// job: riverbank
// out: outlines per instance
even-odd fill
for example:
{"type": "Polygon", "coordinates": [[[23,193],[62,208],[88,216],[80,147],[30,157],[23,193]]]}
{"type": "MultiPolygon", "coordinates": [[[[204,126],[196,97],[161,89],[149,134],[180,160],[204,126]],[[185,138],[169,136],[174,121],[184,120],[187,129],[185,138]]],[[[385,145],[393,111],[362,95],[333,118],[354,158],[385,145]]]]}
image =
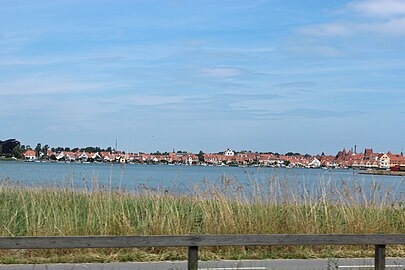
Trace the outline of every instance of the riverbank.
{"type": "MultiPolygon", "coordinates": [[[[263,186],[252,182],[254,194],[248,196],[238,183],[224,178],[219,184],[206,183],[204,187],[196,188],[188,195],[179,195],[164,191],[158,192],[146,189],[138,193],[109,190],[94,187],[90,191],[67,188],[30,188],[22,186],[4,184],[0,185],[0,236],[106,235],[173,235],[196,234],[340,234],[369,233],[405,233],[404,197],[392,194],[390,189],[382,190],[375,184],[371,193],[364,193],[364,186],[344,184],[325,181],[315,191],[289,186],[287,182],[271,179],[263,186]]],[[[0,251],[0,263],[85,262],[181,260],[186,258],[187,250],[182,248],[153,248],[149,249],[80,250],[14,251],[0,251]]],[[[215,259],[313,258],[318,257],[355,257],[372,256],[374,247],[317,247],[227,247],[202,249],[201,256],[202,260],[215,259]]],[[[387,256],[405,256],[405,247],[389,247],[387,256]]]]}
{"type": "Polygon", "coordinates": [[[380,170],[365,170],[367,171],[363,171],[359,172],[359,174],[372,175],[378,175],[395,176],[405,176],[405,171],[398,171],[380,170]]]}

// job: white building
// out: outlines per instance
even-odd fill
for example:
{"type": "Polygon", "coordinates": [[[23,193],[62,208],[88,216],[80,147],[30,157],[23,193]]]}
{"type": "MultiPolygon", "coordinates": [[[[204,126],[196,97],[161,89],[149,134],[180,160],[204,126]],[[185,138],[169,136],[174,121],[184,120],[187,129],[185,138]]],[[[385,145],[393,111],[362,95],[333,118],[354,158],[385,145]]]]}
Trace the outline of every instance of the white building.
{"type": "Polygon", "coordinates": [[[314,158],[308,165],[312,168],[317,168],[321,166],[321,163],[318,159],[314,158]]]}
{"type": "Polygon", "coordinates": [[[35,151],[31,150],[28,150],[24,153],[24,157],[29,160],[34,160],[36,159],[36,155],[35,151]]]}
{"type": "Polygon", "coordinates": [[[389,169],[390,167],[390,157],[386,154],[382,155],[379,161],[379,167],[382,169],[389,169]]]}
{"type": "Polygon", "coordinates": [[[227,156],[234,156],[235,154],[235,152],[234,151],[230,149],[226,149],[224,152],[224,155],[227,156]]]}
{"type": "Polygon", "coordinates": [[[65,158],[65,156],[64,152],[60,152],[62,153],[57,154],[56,158],[58,161],[64,158],[65,158]]]}

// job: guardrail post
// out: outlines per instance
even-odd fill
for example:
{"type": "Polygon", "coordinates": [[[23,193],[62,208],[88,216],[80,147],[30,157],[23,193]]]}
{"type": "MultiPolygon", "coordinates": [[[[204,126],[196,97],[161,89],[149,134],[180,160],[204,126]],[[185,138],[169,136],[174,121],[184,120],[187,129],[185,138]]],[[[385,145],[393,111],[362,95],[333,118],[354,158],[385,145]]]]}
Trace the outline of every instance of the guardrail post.
{"type": "Polygon", "coordinates": [[[385,268],[385,250],[386,246],[384,245],[375,245],[375,269],[380,270],[384,270],[385,268]]]}
{"type": "Polygon", "coordinates": [[[188,270],[197,270],[198,268],[198,247],[196,246],[190,246],[188,250],[188,270]]]}

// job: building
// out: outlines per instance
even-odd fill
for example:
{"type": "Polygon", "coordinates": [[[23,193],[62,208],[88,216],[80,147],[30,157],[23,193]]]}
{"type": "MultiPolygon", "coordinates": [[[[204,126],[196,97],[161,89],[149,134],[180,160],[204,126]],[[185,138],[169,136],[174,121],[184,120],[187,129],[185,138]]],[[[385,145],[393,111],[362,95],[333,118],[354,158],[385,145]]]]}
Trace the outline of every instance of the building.
{"type": "Polygon", "coordinates": [[[25,159],[31,160],[35,160],[36,158],[36,154],[34,150],[26,150],[24,154],[25,159]]]}
{"type": "Polygon", "coordinates": [[[234,156],[235,154],[235,152],[234,151],[230,149],[226,149],[224,152],[224,155],[227,156],[234,156]]]}

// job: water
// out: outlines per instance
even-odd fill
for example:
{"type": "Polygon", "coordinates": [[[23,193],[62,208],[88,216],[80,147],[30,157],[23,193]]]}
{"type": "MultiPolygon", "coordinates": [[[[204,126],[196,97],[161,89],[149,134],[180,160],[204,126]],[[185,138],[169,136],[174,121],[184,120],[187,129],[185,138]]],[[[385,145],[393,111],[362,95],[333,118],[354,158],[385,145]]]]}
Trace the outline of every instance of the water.
{"type": "Polygon", "coordinates": [[[185,166],[153,165],[135,165],[131,164],[121,165],[117,164],[77,163],[48,163],[26,162],[0,162],[0,180],[21,183],[32,186],[74,186],[80,188],[86,187],[91,188],[96,182],[100,187],[111,188],[124,188],[128,190],[138,190],[143,187],[148,187],[154,189],[174,190],[184,192],[191,190],[196,185],[201,185],[205,181],[219,184],[224,177],[233,179],[241,186],[248,189],[252,186],[252,182],[266,183],[269,179],[278,179],[287,181],[292,187],[302,186],[317,187],[321,181],[333,180],[338,182],[343,180],[351,184],[355,181],[364,182],[366,186],[373,181],[384,187],[392,187],[398,193],[405,194],[405,186],[404,177],[392,176],[383,176],[361,175],[357,171],[349,170],[326,170],[322,169],[288,168],[246,167],[247,168],[235,167],[185,166]]]}

